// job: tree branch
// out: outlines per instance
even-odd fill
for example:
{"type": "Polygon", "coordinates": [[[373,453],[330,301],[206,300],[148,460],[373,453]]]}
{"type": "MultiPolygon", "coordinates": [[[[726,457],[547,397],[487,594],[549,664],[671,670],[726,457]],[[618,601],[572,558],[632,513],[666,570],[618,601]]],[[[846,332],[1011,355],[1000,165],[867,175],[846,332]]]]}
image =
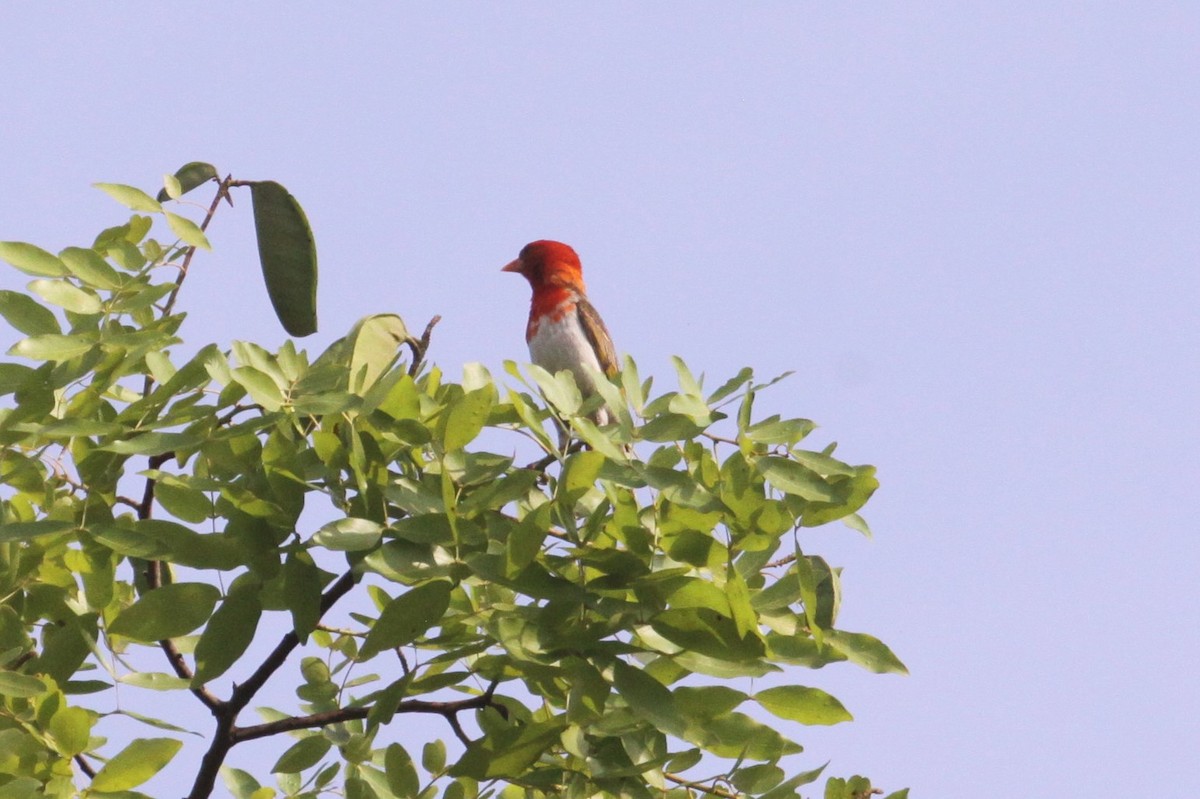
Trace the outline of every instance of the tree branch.
{"type": "MultiPolygon", "coordinates": [[[[236,686],[229,700],[220,704],[214,711],[217,721],[217,727],[209,748],[203,757],[188,799],[205,799],[210,796],[214,788],[217,775],[230,749],[245,737],[237,737],[236,719],[239,714],[299,644],[299,639],[294,631],[289,631],[244,684],[236,686]]],[[[322,596],[318,619],[323,615],[357,583],[352,569],[340,576],[322,596]]]]}
{"type": "Polygon", "coordinates": [[[408,371],[409,376],[416,377],[424,363],[425,355],[428,349],[433,328],[441,319],[440,315],[435,315],[428,323],[421,337],[417,339],[410,336],[404,341],[413,351],[413,360],[408,371]]]}
{"type": "MultiPolygon", "coordinates": [[[[303,716],[289,717],[266,723],[247,727],[234,727],[231,732],[234,744],[245,741],[302,729],[323,727],[352,720],[365,719],[370,711],[370,707],[349,707],[303,716]]],[[[490,706],[499,706],[494,699],[495,683],[483,694],[463,700],[450,701],[404,700],[399,703],[395,712],[399,714],[410,713],[423,713],[440,715],[446,719],[464,745],[470,743],[457,719],[457,713],[490,706]]]]}
{"type": "MultiPolygon", "coordinates": [[[[162,317],[169,316],[175,303],[182,284],[187,275],[190,264],[197,248],[193,245],[188,248],[174,286],[163,308],[162,317]]],[[[219,182],[217,192],[212,201],[205,217],[199,225],[201,231],[205,231],[213,218],[222,199],[226,200],[232,205],[228,190],[231,185],[241,185],[233,180],[228,175],[224,180],[219,182]]]]}
{"type": "Polygon", "coordinates": [[[720,797],[723,799],[743,799],[744,795],[718,787],[715,784],[711,785],[700,782],[691,781],[669,772],[663,772],[664,778],[673,783],[682,787],[699,790],[705,794],[720,797]]]}
{"type": "MultiPolygon", "coordinates": [[[[299,644],[299,638],[294,631],[289,631],[281,639],[274,649],[260,665],[246,682],[236,687],[228,702],[235,716],[245,707],[299,644]]],[[[357,581],[352,570],[344,573],[335,581],[321,599],[318,618],[322,616],[342,597],[352,589],[357,581]]]]}
{"type": "Polygon", "coordinates": [[[76,754],[73,759],[83,773],[90,779],[96,777],[96,771],[87,761],[82,754],[76,754]]]}

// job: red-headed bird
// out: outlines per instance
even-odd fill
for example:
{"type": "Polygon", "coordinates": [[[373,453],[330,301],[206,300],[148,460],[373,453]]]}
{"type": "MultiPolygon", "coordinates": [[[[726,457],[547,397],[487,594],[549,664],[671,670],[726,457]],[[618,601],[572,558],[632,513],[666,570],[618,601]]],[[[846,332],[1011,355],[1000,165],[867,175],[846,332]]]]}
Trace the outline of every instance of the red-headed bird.
{"type": "MultiPolygon", "coordinates": [[[[503,267],[502,271],[518,273],[526,278],[533,290],[526,336],[532,362],[553,373],[569,369],[585,397],[595,393],[594,377],[587,366],[611,377],[618,372],[617,356],[609,333],[598,313],[587,299],[580,260],[573,248],[557,241],[539,240],[526,245],[515,260],[503,267]]],[[[612,419],[608,407],[602,406],[592,417],[599,424],[606,424],[612,419]]]]}

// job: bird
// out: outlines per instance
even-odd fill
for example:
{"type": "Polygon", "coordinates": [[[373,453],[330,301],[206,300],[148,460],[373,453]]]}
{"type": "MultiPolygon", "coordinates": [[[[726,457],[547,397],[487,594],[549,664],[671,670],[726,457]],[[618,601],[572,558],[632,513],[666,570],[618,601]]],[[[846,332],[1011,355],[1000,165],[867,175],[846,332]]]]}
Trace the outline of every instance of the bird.
{"type": "MultiPolygon", "coordinates": [[[[587,297],[580,258],[572,247],[554,240],[536,240],[524,246],[516,259],[504,266],[501,271],[520,274],[530,283],[532,294],[526,337],[532,362],[552,373],[569,370],[585,397],[596,393],[596,372],[612,378],[618,373],[617,355],[610,334],[600,316],[587,297]]],[[[614,420],[611,410],[603,405],[592,416],[593,421],[602,425],[614,420]]]]}

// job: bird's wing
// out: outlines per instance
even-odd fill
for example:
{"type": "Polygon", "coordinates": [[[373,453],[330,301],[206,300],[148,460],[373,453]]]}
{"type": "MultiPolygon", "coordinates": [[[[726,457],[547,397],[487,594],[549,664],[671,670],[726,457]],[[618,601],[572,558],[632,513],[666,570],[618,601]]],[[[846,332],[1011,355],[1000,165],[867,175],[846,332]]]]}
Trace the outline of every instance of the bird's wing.
{"type": "Polygon", "coordinates": [[[617,355],[610,335],[599,314],[586,298],[580,297],[577,302],[577,309],[580,323],[597,357],[600,366],[603,372],[610,377],[615,376],[619,370],[617,355]]]}

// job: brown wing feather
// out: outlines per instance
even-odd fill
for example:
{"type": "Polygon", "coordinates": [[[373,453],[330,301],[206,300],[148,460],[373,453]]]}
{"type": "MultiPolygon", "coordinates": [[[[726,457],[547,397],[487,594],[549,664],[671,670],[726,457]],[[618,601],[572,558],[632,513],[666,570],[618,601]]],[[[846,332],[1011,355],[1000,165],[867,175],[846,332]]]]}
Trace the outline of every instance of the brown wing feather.
{"type": "Polygon", "coordinates": [[[615,376],[619,370],[616,353],[611,336],[597,311],[586,298],[580,297],[577,302],[577,310],[582,327],[597,356],[602,371],[610,377],[615,376]]]}

